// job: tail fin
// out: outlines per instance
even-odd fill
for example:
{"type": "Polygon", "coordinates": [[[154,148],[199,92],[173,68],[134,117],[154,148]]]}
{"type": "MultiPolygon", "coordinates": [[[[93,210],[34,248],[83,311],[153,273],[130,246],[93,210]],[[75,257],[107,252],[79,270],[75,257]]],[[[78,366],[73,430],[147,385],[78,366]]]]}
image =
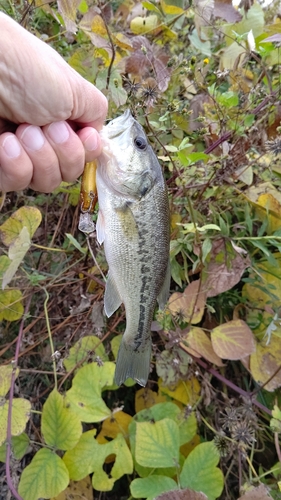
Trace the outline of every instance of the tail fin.
{"type": "Polygon", "coordinates": [[[124,338],[123,338],[120,346],[117,358],[115,374],[115,383],[119,386],[127,380],[125,379],[132,378],[139,384],[144,387],[146,385],[148,378],[150,369],[151,351],[151,340],[147,345],[144,350],[136,350],[136,348],[125,343],[124,338]]]}

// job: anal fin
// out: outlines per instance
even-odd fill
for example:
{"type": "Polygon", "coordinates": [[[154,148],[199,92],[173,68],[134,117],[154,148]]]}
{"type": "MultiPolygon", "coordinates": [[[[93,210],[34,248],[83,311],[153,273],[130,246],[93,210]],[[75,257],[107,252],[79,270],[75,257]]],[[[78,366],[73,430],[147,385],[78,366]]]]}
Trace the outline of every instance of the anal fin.
{"type": "Polygon", "coordinates": [[[105,291],[104,302],[104,310],[107,317],[109,317],[119,308],[122,303],[122,300],[119,293],[115,282],[109,270],[107,278],[105,291]]]}

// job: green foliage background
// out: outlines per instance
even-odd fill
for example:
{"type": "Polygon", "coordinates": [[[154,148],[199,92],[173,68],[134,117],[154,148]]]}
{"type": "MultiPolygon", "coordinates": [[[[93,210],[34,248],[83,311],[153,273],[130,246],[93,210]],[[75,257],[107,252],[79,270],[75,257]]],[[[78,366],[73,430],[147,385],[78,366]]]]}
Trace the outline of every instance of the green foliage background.
{"type": "MultiPolygon", "coordinates": [[[[280,498],[280,423],[281,349],[280,302],[281,298],[280,89],[281,26],[279,1],[265,8],[257,2],[243,2],[236,10],[230,1],[119,1],[61,0],[54,2],[4,2],[0,8],[53,47],[84,77],[97,86],[108,98],[110,119],[129,108],[144,127],[162,164],[169,191],[171,214],[171,296],[164,313],[157,312],[153,324],[153,349],[152,370],[147,389],[139,390],[131,380],[118,389],[113,382],[116,355],[124,327],[124,314],[121,309],[105,325],[102,313],[103,283],[99,268],[92,263],[82,234],[77,231],[80,183],[63,185],[49,196],[30,191],[8,194],[1,213],[0,300],[1,337],[0,396],[0,460],[6,462],[6,431],[10,417],[12,454],[9,459],[22,500],[80,498],[145,498],[204,499],[229,499],[280,498]],[[18,334],[22,339],[17,371],[12,363],[18,334]]],[[[92,240],[99,267],[106,273],[104,255],[92,240]]],[[[0,490],[8,495],[5,481],[0,490]]]]}

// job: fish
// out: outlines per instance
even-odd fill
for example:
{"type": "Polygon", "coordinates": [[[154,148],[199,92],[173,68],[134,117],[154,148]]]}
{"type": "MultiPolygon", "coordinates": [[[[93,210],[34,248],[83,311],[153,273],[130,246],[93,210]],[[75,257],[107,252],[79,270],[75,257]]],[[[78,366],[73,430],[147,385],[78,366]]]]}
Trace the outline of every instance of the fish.
{"type": "Polygon", "coordinates": [[[108,268],[104,300],[104,311],[108,318],[124,303],[126,317],[126,326],[117,356],[115,374],[115,383],[119,386],[129,378],[133,379],[142,386],[146,385],[150,371],[152,342],[151,337],[151,325],[158,300],[160,310],[164,308],[169,296],[170,278],[169,244],[170,238],[169,206],[167,189],[160,164],[147,138],[143,128],[132,115],[129,109],[102,128],[101,135],[103,149],[98,161],[96,179],[99,207],[96,229],[98,243],[103,245],[108,268]]]}

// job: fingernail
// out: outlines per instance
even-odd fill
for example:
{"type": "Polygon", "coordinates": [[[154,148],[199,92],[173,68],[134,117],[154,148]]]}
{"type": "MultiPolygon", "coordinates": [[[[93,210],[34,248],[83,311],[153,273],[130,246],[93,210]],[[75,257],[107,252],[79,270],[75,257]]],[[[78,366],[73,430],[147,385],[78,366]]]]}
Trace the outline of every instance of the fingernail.
{"type": "Polygon", "coordinates": [[[12,135],[10,135],[5,138],[3,142],[3,148],[6,154],[9,158],[16,158],[20,155],[21,151],[21,148],[19,143],[16,137],[12,135]]]}
{"type": "Polygon", "coordinates": [[[50,124],[48,128],[48,132],[50,137],[56,144],[60,144],[66,142],[69,138],[69,130],[65,122],[55,122],[51,124],[50,124]]]}
{"type": "Polygon", "coordinates": [[[98,144],[97,133],[95,132],[91,132],[88,136],[84,142],[84,146],[87,151],[92,151],[97,149],[98,144]]]}
{"type": "Polygon", "coordinates": [[[44,136],[40,128],[35,126],[29,125],[23,132],[20,138],[23,144],[29,149],[33,151],[37,151],[41,149],[43,146],[45,142],[44,136]]]}

